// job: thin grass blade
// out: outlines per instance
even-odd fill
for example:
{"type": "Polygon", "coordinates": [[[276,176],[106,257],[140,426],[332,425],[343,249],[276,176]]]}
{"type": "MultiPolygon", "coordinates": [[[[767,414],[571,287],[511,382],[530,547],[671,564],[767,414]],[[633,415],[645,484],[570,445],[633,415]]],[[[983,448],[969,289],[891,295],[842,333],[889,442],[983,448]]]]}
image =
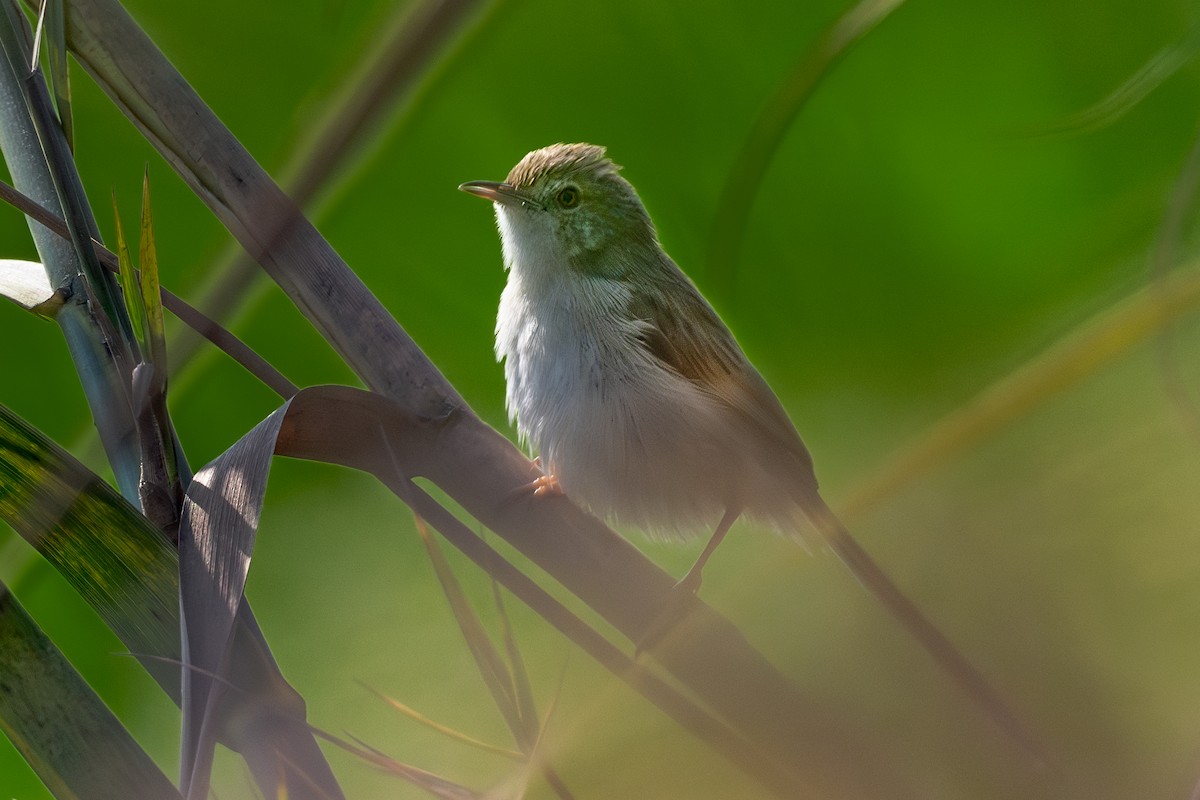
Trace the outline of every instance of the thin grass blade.
{"type": "Polygon", "coordinates": [[[532,740],[521,718],[512,677],[478,617],[472,609],[437,542],[429,534],[423,520],[417,517],[417,529],[424,544],[441,586],[465,640],[493,700],[523,752],[532,740]]]}
{"type": "Polygon", "coordinates": [[[462,785],[444,778],[426,770],[392,759],[376,749],[368,746],[361,742],[353,743],[322,731],[315,731],[317,736],[352,754],[390,774],[397,776],[420,788],[440,800],[482,800],[483,795],[462,785]]]}
{"type": "Polygon", "coordinates": [[[541,753],[544,748],[549,724],[557,708],[565,679],[566,671],[565,666],[554,694],[547,705],[545,714],[539,725],[539,735],[534,748],[530,755],[530,761],[541,766],[545,780],[552,787],[562,800],[574,800],[574,796],[558,773],[542,758],[541,753]]]}
{"type": "Polygon", "coordinates": [[[145,340],[147,344],[147,359],[165,379],[167,372],[166,340],[157,255],[151,206],[148,166],[144,174],[143,184],[139,257],[139,271],[141,302],[146,318],[145,340]]]}
{"type": "Polygon", "coordinates": [[[493,579],[491,583],[493,597],[501,627],[501,636],[505,646],[516,699],[517,708],[526,731],[531,737],[538,738],[540,730],[530,679],[504,603],[499,584],[493,579]]]}
{"type": "Polygon", "coordinates": [[[1063,120],[1045,131],[1044,135],[1067,134],[1086,134],[1113,124],[1141,102],[1151,93],[1195,57],[1200,50],[1200,20],[1193,23],[1186,35],[1180,40],[1159,50],[1125,81],[1101,101],[1063,120]]]}
{"type": "Polygon", "coordinates": [[[142,302],[135,268],[129,250],[121,221],[115,193],[114,190],[112,197],[116,242],[116,253],[118,260],[118,276],[127,307],[130,311],[130,317],[134,335],[143,346],[146,341],[146,310],[142,302]]]}
{"type": "Polygon", "coordinates": [[[370,687],[365,687],[393,709],[415,721],[443,735],[474,748],[515,760],[522,760],[525,756],[520,752],[496,746],[469,736],[455,729],[437,722],[396,699],[370,687]]]}

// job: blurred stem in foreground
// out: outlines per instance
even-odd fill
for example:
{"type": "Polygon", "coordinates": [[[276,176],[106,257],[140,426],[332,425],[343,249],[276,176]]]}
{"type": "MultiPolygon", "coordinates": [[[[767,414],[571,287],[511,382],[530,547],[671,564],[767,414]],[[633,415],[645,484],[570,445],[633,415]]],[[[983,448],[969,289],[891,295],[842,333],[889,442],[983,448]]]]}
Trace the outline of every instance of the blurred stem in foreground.
{"type": "Polygon", "coordinates": [[[791,124],[836,63],[850,47],[871,31],[901,5],[904,0],[860,0],[830,25],[793,65],[767,102],[753,124],[723,187],[715,213],[705,272],[706,293],[728,308],[734,305],[741,244],[754,200],[769,165],[791,124]]]}
{"type": "Polygon", "coordinates": [[[1193,261],[1105,310],[1075,329],[1034,359],[982,391],[973,400],[943,418],[907,446],[899,449],[868,477],[846,490],[837,505],[840,514],[849,520],[863,517],[881,505],[887,498],[925,476],[1050,397],[1069,388],[1168,325],[1200,307],[1200,261],[1193,261]]]}

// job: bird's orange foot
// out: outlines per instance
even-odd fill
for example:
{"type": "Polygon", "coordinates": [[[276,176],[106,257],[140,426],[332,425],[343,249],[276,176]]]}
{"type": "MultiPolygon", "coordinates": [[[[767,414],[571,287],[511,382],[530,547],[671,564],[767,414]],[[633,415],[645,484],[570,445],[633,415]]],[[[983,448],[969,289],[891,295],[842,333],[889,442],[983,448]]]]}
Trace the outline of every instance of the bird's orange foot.
{"type": "MultiPolygon", "coordinates": [[[[536,479],[513,490],[513,498],[529,495],[538,497],[549,496],[559,496],[566,495],[557,478],[552,474],[543,472],[536,479]]],[[[540,456],[533,460],[533,465],[539,469],[543,470],[542,461],[540,456]]]]}
{"type": "Polygon", "coordinates": [[[556,477],[550,473],[539,477],[525,487],[531,491],[534,496],[545,496],[564,495],[565,493],[556,477]]]}

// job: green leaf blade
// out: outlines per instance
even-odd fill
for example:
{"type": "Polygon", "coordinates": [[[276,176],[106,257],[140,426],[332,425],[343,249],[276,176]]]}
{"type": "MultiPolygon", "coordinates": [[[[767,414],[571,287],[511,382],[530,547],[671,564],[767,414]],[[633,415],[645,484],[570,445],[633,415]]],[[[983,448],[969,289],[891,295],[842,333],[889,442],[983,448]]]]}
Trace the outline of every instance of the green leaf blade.
{"type": "Polygon", "coordinates": [[[0,672],[4,677],[4,691],[0,692],[0,728],[56,797],[83,800],[119,800],[123,798],[179,799],[178,791],[57,648],[36,625],[4,585],[0,583],[0,672]]]}

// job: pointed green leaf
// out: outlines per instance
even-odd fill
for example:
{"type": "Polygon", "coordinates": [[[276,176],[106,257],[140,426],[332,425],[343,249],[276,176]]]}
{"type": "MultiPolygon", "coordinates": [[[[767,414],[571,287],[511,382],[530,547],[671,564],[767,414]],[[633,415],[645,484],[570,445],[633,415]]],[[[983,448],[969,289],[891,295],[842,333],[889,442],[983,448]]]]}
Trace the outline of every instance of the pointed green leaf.
{"type": "Polygon", "coordinates": [[[518,703],[512,676],[468,600],[436,540],[430,535],[423,520],[417,516],[417,530],[424,544],[438,580],[481,675],[496,705],[521,749],[525,750],[532,738],[525,726],[518,703]]]}
{"type": "Polygon", "coordinates": [[[142,305],[146,320],[146,356],[164,377],[167,372],[167,361],[163,311],[150,198],[149,176],[147,165],[143,182],[139,269],[142,305]]]}
{"type": "Polygon", "coordinates": [[[138,280],[129,251],[121,222],[115,194],[113,191],[112,198],[120,282],[136,338],[144,347],[146,340],[146,331],[145,310],[137,287],[138,280]]]}

